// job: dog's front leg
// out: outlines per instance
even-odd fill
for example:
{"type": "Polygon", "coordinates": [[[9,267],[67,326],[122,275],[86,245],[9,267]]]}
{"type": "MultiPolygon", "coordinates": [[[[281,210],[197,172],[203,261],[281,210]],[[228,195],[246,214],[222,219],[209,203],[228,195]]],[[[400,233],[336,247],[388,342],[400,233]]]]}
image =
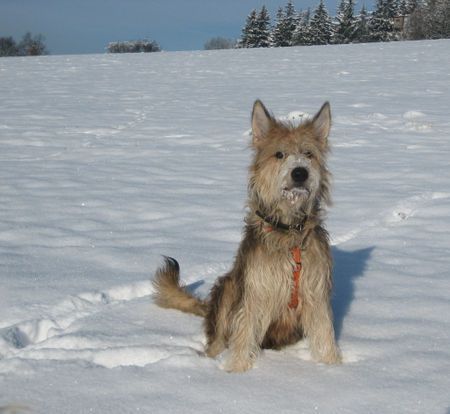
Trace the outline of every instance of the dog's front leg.
{"type": "Polygon", "coordinates": [[[226,360],[225,369],[230,372],[244,372],[252,368],[253,364],[260,354],[261,349],[260,345],[265,331],[267,327],[262,326],[261,318],[257,318],[256,313],[252,310],[242,306],[236,313],[233,319],[231,329],[231,335],[229,345],[229,353],[226,360]]]}
{"type": "Polygon", "coordinates": [[[310,347],[312,355],[315,360],[329,364],[340,364],[342,360],[340,352],[336,344],[333,323],[333,315],[329,298],[323,298],[323,300],[312,304],[306,304],[302,310],[302,323],[306,335],[309,339],[310,343],[310,347]]]}

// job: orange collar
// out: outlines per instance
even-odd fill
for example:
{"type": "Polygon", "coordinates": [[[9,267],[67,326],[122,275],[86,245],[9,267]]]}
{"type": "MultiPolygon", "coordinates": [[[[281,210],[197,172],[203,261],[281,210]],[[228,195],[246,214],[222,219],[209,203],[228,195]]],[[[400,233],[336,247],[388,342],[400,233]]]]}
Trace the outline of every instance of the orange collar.
{"type": "Polygon", "coordinates": [[[299,292],[300,278],[300,272],[302,268],[301,259],[301,254],[300,249],[297,245],[292,248],[292,253],[294,260],[296,264],[296,267],[293,273],[294,288],[293,289],[290,302],[288,305],[289,308],[294,309],[298,307],[299,301],[298,296],[299,292]]]}

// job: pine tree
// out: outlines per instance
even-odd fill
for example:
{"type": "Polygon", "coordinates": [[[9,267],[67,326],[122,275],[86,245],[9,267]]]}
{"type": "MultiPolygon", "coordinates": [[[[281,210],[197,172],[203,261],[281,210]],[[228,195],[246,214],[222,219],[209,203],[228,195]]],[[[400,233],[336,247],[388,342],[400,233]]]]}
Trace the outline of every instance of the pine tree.
{"type": "Polygon", "coordinates": [[[259,12],[255,9],[251,11],[246,20],[246,23],[242,30],[242,36],[238,43],[239,47],[249,48],[266,47],[270,46],[270,16],[265,5],[264,4],[259,12]]]}
{"type": "Polygon", "coordinates": [[[332,23],[325,5],[323,0],[320,0],[319,4],[315,11],[310,23],[310,34],[311,44],[316,45],[323,45],[328,44],[331,42],[333,30],[332,23]]]}
{"type": "Polygon", "coordinates": [[[276,17],[275,20],[275,24],[271,34],[271,45],[275,47],[278,47],[283,46],[284,39],[283,36],[283,28],[284,12],[282,8],[283,7],[279,7],[277,11],[276,17]]]}
{"type": "Polygon", "coordinates": [[[338,10],[338,14],[336,17],[336,27],[335,31],[334,38],[335,43],[350,43],[355,40],[357,25],[357,21],[354,15],[354,5],[353,0],[341,0],[338,10]]]}
{"type": "Polygon", "coordinates": [[[396,0],[378,0],[376,5],[376,9],[374,12],[369,24],[369,41],[382,42],[387,41],[394,40],[394,29],[393,20],[397,13],[397,4],[396,0]]]}
{"type": "Polygon", "coordinates": [[[408,13],[408,4],[407,0],[400,0],[398,4],[398,14],[401,16],[407,15],[408,13]]]}
{"type": "Polygon", "coordinates": [[[369,39],[369,15],[365,7],[365,5],[363,5],[361,10],[358,16],[357,17],[357,21],[355,37],[355,41],[358,42],[362,42],[360,43],[367,42],[369,39]]]}
{"type": "Polygon", "coordinates": [[[246,23],[242,30],[242,36],[240,42],[240,46],[246,48],[252,48],[257,47],[257,25],[258,27],[257,18],[257,12],[254,8],[248,16],[247,15],[246,23]]]}
{"type": "Polygon", "coordinates": [[[293,34],[292,43],[294,45],[309,45],[310,43],[309,22],[310,24],[310,10],[309,8],[304,12],[299,12],[295,21],[296,27],[293,34]]]}
{"type": "Polygon", "coordinates": [[[285,40],[288,45],[292,45],[292,40],[293,34],[295,30],[295,23],[296,11],[294,6],[291,0],[289,0],[285,7],[285,20],[284,24],[285,40]]]}
{"type": "Polygon", "coordinates": [[[295,9],[291,0],[289,0],[284,10],[280,7],[277,12],[274,28],[272,32],[271,41],[272,46],[279,47],[291,46],[293,34],[295,30],[295,13],[296,15],[295,9]]]}
{"type": "Polygon", "coordinates": [[[263,5],[257,16],[256,27],[257,25],[257,47],[270,47],[270,16],[267,9],[265,5],[263,5]]]}

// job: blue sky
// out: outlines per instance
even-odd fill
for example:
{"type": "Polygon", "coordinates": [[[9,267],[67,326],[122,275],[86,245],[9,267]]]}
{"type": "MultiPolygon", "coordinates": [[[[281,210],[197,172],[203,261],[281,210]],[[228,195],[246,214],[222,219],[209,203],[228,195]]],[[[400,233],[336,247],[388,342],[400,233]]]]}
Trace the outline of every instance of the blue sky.
{"type": "MultiPolygon", "coordinates": [[[[109,42],[120,40],[133,40],[146,37],[157,42],[164,50],[189,50],[202,49],[205,42],[216,36],[235,38],[239,37],[247,16],[253,8],[259,9],[265,3],[273,18],[279,6],[285,6],[287,0],[140,0],[0,0],[0,37],[12,36],[18,41],[28,30],[33,34],[43,34],[46,39],[46,44],[51,54],[102,53],[109,42]]],[[[293,0],[296,10],[316,7],[318,0],[293,0]]],[[[334,15],[338,0],[326,0],[329,14],[334,15]]],[[[359,3],[355,10],[361,9],[359,3]]]]}

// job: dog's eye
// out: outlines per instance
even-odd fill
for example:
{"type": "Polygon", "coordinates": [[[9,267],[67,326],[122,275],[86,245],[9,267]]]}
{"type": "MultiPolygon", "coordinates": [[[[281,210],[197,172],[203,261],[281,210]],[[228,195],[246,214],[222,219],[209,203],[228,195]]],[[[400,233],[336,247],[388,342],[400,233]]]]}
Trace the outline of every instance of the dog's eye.
{"type": "Polygon", "coordinates": [[[313,158],[313,154],[311,152],[307,151],[304,153],[304,156],[309,159],[313,158]]]}
{"type": "Polygon", "coordinates": [[[285,156],[284,155],[282,152],[278,151],[277,153],[276,151],[275,157],[279,159],[281,159],[285,156]]]}

